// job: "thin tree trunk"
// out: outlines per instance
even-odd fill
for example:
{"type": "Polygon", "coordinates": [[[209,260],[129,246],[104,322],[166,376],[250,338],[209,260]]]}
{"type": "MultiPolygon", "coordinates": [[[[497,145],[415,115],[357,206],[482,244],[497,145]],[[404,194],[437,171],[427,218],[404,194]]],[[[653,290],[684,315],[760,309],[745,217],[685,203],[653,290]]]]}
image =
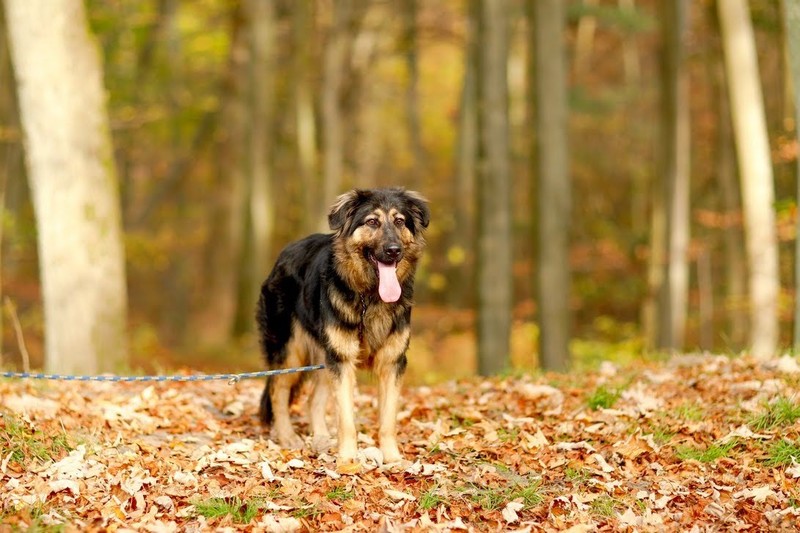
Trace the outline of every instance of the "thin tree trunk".
{"type": "MultiPolygon", "coordinates": [[[[794,131],[798,141],[800,141],[800,0],[782,0],[786,40],[789,58],[790,76],[792,91],[792,99],[794,110],[794,131]]],[[[795,354],[800,351],[800,216],[798,216],[796,222],[795,255],[794,275],[795,287],[794,316],[793,345],[795,354]]],[[[800,157],[796,157],[796,164],[796,202],[800,205],[800,157]]]]}
{"type": "MultiPolygon", "coordinates": [[[[577,25],[575,41],[575,49],[574,70],[575,74],[579,77],[583,76],[589,69],[590,62],[594,46],[594,38],[597,26],[597,17],[592,14],[584,14],[579,20],[577,25]]],[[[599,0],[584,0],[583,4],[588,9],[596,8],[599,0]]]]}
{"type": "Polygon", "coordinates": [[[737,183],[735,154],[731,128],[730,109],[728,101],[724,67],[720,64],[716,70],[716,84],[718,124],[717,153],[717,176],[721,193],[723,209],[727,222],[723,232],[724,253],[726,269],[725,297],[728,320],[727,328],[730,348],[740,350],[746,341],[747,324],[746,303],[746,269],[743,261],[744,251],[742,230],[738,221],[741,214],[741,203],[739,199],[739,188],[737,183]]]}
{"type": "Polygon", "coordinates": [[[777,303],[779,293],[778,256],[774,205],[774,186],[767,129],[752,25],[746,0],[719,0],[717,4],[719,16],[733,123],[742,189],[747,257],[749,269],[750,329],[751,354],[758,358],[769,358],[776,353],[778,342],[778,326],[777,303]]]}
{"type": "Polygon", "coordinates": [[[272,123],[274,56],[274,20],[272,1],[246,0],[243,5],[248,28],[250,53],[248,89],[249,114],[248,121],[249,126],[246,144],[246,157],[248,171],[246,208],[245,255],[242,262],[243,273],[240,282],[240,298],[236,332],[250,331],[254,326],[252,316],[255,309],[261,283],[268,273],[275,214],[272,192],[273,186],[271,153],[273,148],[272,123]]]}
{"type": "Polygon", "coordinates": [[[564,3],[560,0],[537,0],[535,4],[535,44],[537,85],[536,126],[538,143],[537,156],[539,231],[537,260],[538,270],[539,347],[541,364],[544,369],[564,371],[570,364],[569,344],[571,315],[570,310],[570,279],[569,244],[571,212],[571,185],[568,152],[568,104],[567,100],[565,35],[566,15],[564,3]]]}
{"type": "Polygon", "coordinates": [[[314,66],[312,59],[312,47],[314,30],[313,3],[301,1],[292,3],[292,36],[294,45],[293,66],[294,95],[297,151],[302,186],[303,220],[305,233],[314,232],[318,221],[318,197],[319,182],[317,174],[317,138],[314,104],[314,91],[311,81],[311,76],[314,66]]]}
{"type": "Polygon", "coordinates": [[[505,370],[509,363],[512,294],[511,245],[511,189],[509,134],[508,130],[507,61],[508,39],[507,2],[503,0],[481,0],[482,42],[479,73],[481,152],[483,159],[478,190],[479,213],[478,218],[478,370],[481,375],[491,375],[505,370]]]}
{"type": "Polygon", "coordinates": [[[469,25],[464,55],[464,75],[459,112],[456,152],[455,178],[452,182],[454,209],[452,222],[453,226],[449,232],[447,301],[450,305],[456,308],[471,306],[474,299],[474,273],[468,255],[472,247],[469,243],[475,242],[475,209],[478,142],[477,75],[479,46],[478,31],[478,21],[480,5],[478,0],[468,0],[467,15],[469,25]]]}
{"type": "Polygon", "coordinates": [[[417,22],[418,0],[403,0],[403,11],[405,56],[408,75],[408,80],[406,88],[406,111],[408,126],[409,142],[413,159],[409,186],[413,188],[419,188],[419,181],[423,173],[425,156],[422,141],[418,92],[419,80],[418,55],[417,22]]]}
{"type": "Polygon", "coordinates": [[[197,318],[197,328],[200,344],[221,345],[227,342],[233,333],[238,305],[238,288],[242,270],[231,266],[241,264],[245,230],[245,202],[247,186],[247,167],[244,147],[246,143],[248,118],[247,87],[248,70],[246,65],[248,33],[245,28],[241,6],[235,6],[231,18],[231,43],[223,94],[221,120],[223,134],[216,147],[218,160],[216,187],[218,191],[210,208],[209,225],[211,232],[205,253],[206,257],[208,285],[197,318]]]}
{"type": "Polygon", "coordinates": [[[662,179],[664,195],[666,202],[666,242],[667,246],[664,279],[660,294],[658,328],[659,348],[669,350],[680,350],[684,343],[687,308],[689,269],[688,259],[689,229],[690,122],[688,95],[688,74],[686,70],[684,45],[687,28],[687,3],[683,0],[662,3],[662,24],[664,39],[664,66],[662,80],[662,111],[663,137],[661,145],[662,151],[662,179]]]}
{"type": "Polygon", "coordinates": [[[4,4],[16,77],[29,173],[37,222],[39,254],[45,313],[45,366],[49,371],[90,373],[116,370],[127,359],[126,320],[127,297],[119,195],[102,80],[102,65],[97,46],[89,31],[84,4],[79,0],[6,0],[4,4]]]}
{"type": "MultiPolygon", "coordinates": [[[[348,23],[351,15],[352,0],[332,0],[332,25],[329,32],[323,55],[322,109],[323,167],[322,205],[317,209],[317,213],[327,213],[327,208],[341,191],[343,179],[344,137],[344,127],[340,102],[347,46],[348,23]]],[[[323,215],[318,225],[320,231],[328,231],[327,217],[323,215]]]]}

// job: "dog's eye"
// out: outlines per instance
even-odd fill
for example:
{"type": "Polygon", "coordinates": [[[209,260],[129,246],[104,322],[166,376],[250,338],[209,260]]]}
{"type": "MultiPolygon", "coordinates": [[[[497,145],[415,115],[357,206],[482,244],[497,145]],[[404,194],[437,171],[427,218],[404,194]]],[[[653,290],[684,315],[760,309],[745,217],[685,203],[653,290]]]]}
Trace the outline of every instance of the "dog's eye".
{"type": "Polygon", "coordinates": [[[405,224],[405,220],[401,218],[396,218],[394,221],[395,226],[399,227],[397,228],[402,228],[405,224]]]}
{"type": "Polygon", "coordinates": [[[370,219],[366,220],[365,224],[370,227],[375,228],[379,227],[380,223],[378,219],[370,219]]]}

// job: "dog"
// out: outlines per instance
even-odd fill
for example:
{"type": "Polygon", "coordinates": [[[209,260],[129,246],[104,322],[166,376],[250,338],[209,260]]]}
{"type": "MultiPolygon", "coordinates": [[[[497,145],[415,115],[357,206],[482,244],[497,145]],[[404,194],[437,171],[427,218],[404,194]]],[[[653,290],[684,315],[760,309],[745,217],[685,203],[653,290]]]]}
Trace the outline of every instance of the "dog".
{"type": "MultiPolygon", "coordinates": [[[[424,233],[430,222],[429,202],[418,193],[398,187],[366,190],[356,189],[339,196],[328,213],[328,223],[333,233],[312,235],[288,245],[280,254],[270,274],[262,285],[256,313],[260,344],[269,369],[277,369],[324,363],[325,369],[312,373],[313,388],[308,401],[310,431],[314,442],[331,442],[325,416],[329,393],[333,393],[338,410],[338,440],[337,461],[346,463],[353,460],[357,452],[357,433],[354,415],[354,395],[357,368],[368,367],[377,376],[379,409],[378,420],[379,445],[385,464],[402,460],[396,437],[396,420],[400,386],[407,362],[415,270],[425,245],[424,233]]],[[[296,373],[268,377],[260,404],[260,418],[264,424],[270,424],[279,444],[286,448],[302,448],[304,443],[292,426],[289,409],[305,374],[296,373]]]]}

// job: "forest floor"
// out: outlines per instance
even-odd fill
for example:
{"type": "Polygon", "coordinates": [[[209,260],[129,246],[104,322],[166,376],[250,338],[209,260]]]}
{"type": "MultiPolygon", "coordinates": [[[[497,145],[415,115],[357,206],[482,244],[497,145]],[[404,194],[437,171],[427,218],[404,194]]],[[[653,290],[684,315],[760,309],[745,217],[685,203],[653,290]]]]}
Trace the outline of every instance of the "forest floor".
{"type": "MultiPolygon", "coordinates": [[[[338,468],[332,454],[280,450],[258,424],[256,417],[261,381],[146,384],[0,381],[0,531],[28,530],[247,531],[437,531],[583,531],[794,530],[800,522],[800,366],[790,357],[765,363],[720,356],[681,356],[664,363],[640,363],[619,368],[605,363],[595,372],[511,376],[486,380],[478,378],[404,389],[398,435],[406,462],[384,466],[374,441],[376,413],[373,387],[361,386],[357,398],[361,453],[358,463],[338,468]]],[[[305,415],[296,411],[297,425],[305,431],[305,415]]]]}

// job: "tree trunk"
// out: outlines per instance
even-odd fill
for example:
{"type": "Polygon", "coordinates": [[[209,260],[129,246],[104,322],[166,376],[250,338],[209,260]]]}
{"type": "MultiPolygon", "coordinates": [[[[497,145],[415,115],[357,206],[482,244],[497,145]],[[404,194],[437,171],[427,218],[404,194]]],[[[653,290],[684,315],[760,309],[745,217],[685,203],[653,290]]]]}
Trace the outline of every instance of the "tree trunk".
{"type": "MultiPolygon", "coordinates": [[[[793,90],[794,118],[794,130],[796,137],[800,142],[800,0],[783,0],[785,33],[789,55],[789,60],[791,84],[793,90]]],[[[795,354],[800,352],[800,288],[800,237],[800,215],[796,221],[794,280],[795,284],[793,346],[795,354]]],[[[796,195],[796,202],[800,206],[800,157],[796,157],[796,180],[797,186],[796,195]]]]}
{"type": "Polygon", "coordinates": [[[234,330],[239,298],[239,281],[242,270],[231,266],[241,264],[245,230],[245,205],[248,173],[244,147],[246,143],[248,118],[247,83],[248,32],[244,25],[244,16],[240,5],[233,8],[231,19],[231,48],[228,55],[227,71],[225,75],[221,119],[223,133],[217,146],[216,190],[209,217],[210,236],[205,253],[208,283],[198,315],[195,329],[201,344],[212,345],[222,345],[229,341],[234,330]]]}
{"type": "MultiPolygon", "coordinates": [[[[327,213],[327,208],[342,191],[344,147],[344,128],[340,101],[347,46],[348,23],[351,15],[351,0],[333,0],[332,26],[329,30],[327,42],[324,49],[323,57],[322,106],[323,166],[322,206],[317,209],[318,213],[327,213]]],[[[318,227],[319,231],[328,231],[327,214],[319,219],[318,227]]]]}
{"type": "Polygon", "coordinates": [[[744,210],[747,259],[749,268],[750,340],[752,354],[758,358],[769,358],[775,354],[778,342],[778,326],[777,303],[779,292],[778,259],[774,204],[774,185],[763,99],[760,84],[754,35],[746,0],[719,0],[717,3],[728,83],[734,134],[738,158],[744,210]]]}
{"type": "Polygon", "coordinates": [[[734,350],[741,350],[746,340],[747,327],[746,300],[746,269],[743,261],[744,251],[742,230],[738,221],[741,210],[739,190],[737,183],[735,154],[731,128],[730,109],[727,99],[727,91],[724,68],[720,63],[716,70],[716,84],[718,125],[717,152],[717,177],[721,193],[722,204],[727,222],[723,231],[724,261],[726,266],[725,289],[726,313],[728,318],[727,328],[730,347],[734,350]]]}
{"type": "Polygon", "coordinates": [[[274,96],[274,34],[273,5],[271,1],[257,0],[246,0],[243,4],[245,20],[249,30],[248,101],[248,136],[246,142],[245,154],[248,172],[247,181],[245,244],[245,254],[241,263],[243,271],[240,281],[240,296],[236,332],[248,332],[254,327],[253,316],[262,283],[268,273],[275,214],[272,192],[272,111],[274,96]]]}
{"type": "Polygon", "coordinates": [[[478,369],[481,375],[492,375],[505,370],[509,363],[512,296],[511,243],[511,184],[508,122],[507,79],[506,72],[508,39],[507,2],[503,0],[481,0],[482,45],[479,60],[480,137],[482,162],[478,191],[478,369]]]}
{"type": "Polygon", "coordinates": [[[126,322],[127,298],[119,196],[102,80],[102,66],[97,46],[89,32],[84,5],[81,0],[5,0],[5,7],[17,84],[29,173],[37,222],[39,255],[43,290],[46,340],[45,366],[49,371],[90,373],[115,370],[125,363],[127,355],[126,322]]]}
{"type": "Polygon", "coordinates": [[[538,277],[539,347],[542,369],[565,371],[570,365],[569,345],[571,316],[570,309],[570,279],[569,244],[571,212],[571,185],[568,152],[568,104],[567,100],[565,35],[566,15],[564,3],[560,0],[536,0],[535,5],[535,17],[536,109],[538,200],[538,251],[537,255],[538,277]]]}
{"type": "Polygon", "coordinates": [[[478,142],[477,75],[479,47],[478,30],[479,20],[479,0],[468,0],[468,24],[467,41],[464,52],[464,75],[459,109],[456,147],[455,176],[452,182],[453,210],[452,226],[449,230],[447,261],[448,269],[447,300],[449,305],[455,308],[472,307],[474,302],[474,271],[469,253],[473,247],[469,243],[475,242],[475,209],[478,142]]]}
{"type": "Polygon", "coordinates": [[[666,202],[665,242],[667,246],[663,267],[666,271],[662,276],[664,282],[660,289],[658,328],[658,347],[667,350],[680,350],[684,343],[687,308],[689,269],[688,259],[689,227],[690,124],[688,94],[688,74],[686,70],[684,45],[687,26],[687,6],[684,0],[662,3],[663,59],[662,90],[662,123],[663,127],[661,165],[662,192],[666,202]]]}
{"type": "Polygon", "coordinates": [[[315,66],[312,61],[312,45],[315,28],[313,22],[313,3],[300,1],[292,3],[292,36],[294,45],[293,64],[295,119],[297,152],[302,186],[302,195],[304,233],[310,233],[316,230],[319,215],[318,210],[319,201],[317,197],[319,182],[317,175],[317,138],[314,104],[314,91],[311,80],[311,75],[315,66]]]}
{"type": "Polygon", "coordinates": [[[419,181],[423,174],[425,155],[422,140],[420,118],[418,90],[419,82],[418,53],[417,24],[417,0],[403,0],[402,5],[404,29],[404,49],[408,76],[408,80],[406,88],[406,112],[408,127],[409,143],[413,159],[410,178],[407,182],[411,188],[417,189],[422,185],[419,181]]]}

